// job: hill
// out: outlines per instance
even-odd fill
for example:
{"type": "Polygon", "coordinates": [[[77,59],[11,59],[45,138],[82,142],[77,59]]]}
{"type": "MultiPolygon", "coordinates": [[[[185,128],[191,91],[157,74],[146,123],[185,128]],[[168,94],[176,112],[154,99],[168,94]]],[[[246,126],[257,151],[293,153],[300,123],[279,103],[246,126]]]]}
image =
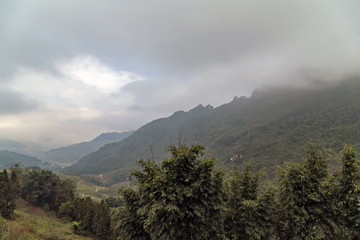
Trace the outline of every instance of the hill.
{"type": "Polygon", "coordinates": [[[0,169],[4,169],[9,168],[16,164],[17,163],[19,163],[20,167],[26,168],[27,167],[40,167],[53,170],[57,167],[56,166],[46,162],[44,162],[36,158],[32,157],[22,154],[5,150],[0,150],[0,169]]]}
{"type": "Polygon", "coordinates": [[[360,79],[353,79],[334,84],[327,84],[323,83],[308,89],[280,89],[257,90],[249,97],[235,97],[233,101],[216,108],[201,105],[187,112],[181,111],[175,112],[172,116],[153,121],[143,126],[126,139],[118,143],[109,144],[97,151],[82,158],[79,162],[65,170],[83,174],[95,174],[104,173],[111,176],[114,182],[126,179],[130,170],[136,167],[136,161],[142,158],[152,158],[160,160],[167,156],[166,147],[170,144],[177,144],[180,137],[182,143],[189,144],[197,143],[206,146],[207,155],[219,159],[218,167],[227,168],[232,163],[242,165],[247,159],[253,159],[255,169],[266,169],[271,175],[275,174],[275,167],[285,161],[296,161],[302,157],[304,144],[311,139],[315,144],[321,147],[332,147],[339,151],[345,143],[352,144],[358,152],[360,148],[360,87],[360,79]]]}
{"type": "Polygon", "coordinates": [[[38,156],[44,149],[45,148],[41,146],[33,143],[27,142],[26,143],[20,142],[14,140],[6,139],[0,139],[0,150],[6,150],[15,152],[27,155],[36,156],[38,156]]]}
{"type": "Polygon", "coordinates": [[[127,137],[133,133],[133,131],[130,131],[121,133],[114,132],[108,133],[104,133],[100,135],[91,141],[71,145],[64,147],[53,149],[46,152],[42,155],[42,158],[48,161],[59,163],[73,163],[85,156],[100,149],[100,148],[106,144],[120,141],[127,137]]]}
{"type": "Polygon", "coordinates": [[[16,204],[17,209],[15,210],[14,215],[12,220],[6,220],[6,228],[2,227],[2,228],[7,230],[3,234],[1,239],[10,240],[19,239],[52,239],[85,240],[90,240],[94,238],[88,237],[80,236],[73,233],[73,228],[70,223],[57,218],[56,217],[54,212],[46,211],[40,208],[32,206],[23,200],[19,199],[16,204]]]}

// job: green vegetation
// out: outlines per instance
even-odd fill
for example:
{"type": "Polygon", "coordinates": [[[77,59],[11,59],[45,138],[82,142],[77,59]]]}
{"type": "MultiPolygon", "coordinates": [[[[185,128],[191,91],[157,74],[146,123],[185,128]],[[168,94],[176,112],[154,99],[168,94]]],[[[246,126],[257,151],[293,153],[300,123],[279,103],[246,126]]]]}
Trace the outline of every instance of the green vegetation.
{"type": "Polygon", "coordinates": [[[116,217],[120,219],[121,223],[117,230],[119,235],[126,239],[137,239],[140,237],[146,239],[224,239],[223,222],[222,216],[225,212],[223,178],[222,172],[214,170],[214,159],[207,159],[197,160],[199,156],[203,155],[204,151],[203,147],[197,145],[190,148],[183,146],[176,148],[171,145],[170,149],[172,156],[162,162],[160,166],[152,161],[140,161],[139,163],[143,169],[142,171],[134,171],[131,175],[137,178],[137,190],[123,189],[121,192],[124,198],[126,206],[122,211],[117,213],[116,217]],[[142,226],[139,232],[139,225],[142,226]]]}
{"type": "Polygon", "coordinates": [[[91,237],[87,237],[74,234],[73,230],[73,226],[69,222],[63,221],[57,218],[54,213],[50,211],[46,211],[40,208],[30,205],[22,200],[17,200],[16,206],[17,206],[12,219],[6,220],[0,218],[0,239],[5,240],[23,240],[27,239],[29,240],[52,239],[77,240],[89,240],[94,239],[91,237]],[[1,231],[4,229],[6,231],[1,231]]]}
{"type": "Polygon", "coordinates": [[[121,199],[109,198],[105,201],[95,201],[89,197],[80,198],[75,195],[75,186],[71,181],[62,179],[48,170],[30,169],[24,170],[16,166],[1,173],[0,208],[2,212],[0,232],[2,239],[82,239],[79,235],[105,240],[122,239],[168,240],[185,239],[242,239],[246,240],[261,239],[275,240],[280,239],[345,239],[356,240],[360,234],[360,211],[358,207],[360,200],[360,161],[353,148],[346,145],[341,152],[340,171],[330,171],[329,164],[337,159],[339,155],[327,150],[320,151],[312,143],[308,143],[302,163],[288,162],[279,168],[278,182],[274,185],[267,185],[261,180],[263,173],[254,171],[252,164],[248,162],[240,170],[234,165],[228,173],[215,169],[215,159],[205,157],[205,148],[200,145],[169,147],[171,156],[158,163],[152,160],[138,161],[140,169],[132,171],[131,176],[135,181],[135,187],[121,187],[119,191],[121,199]],[[119,206],[111,212],[106,202],[119,206]],[[25,201],[16,197],[21,196],[25,201]]]}
{"type": "MultiPolygon", "coordinates": [[[[48,170],[42,170],[35,168],[22,170],[18,165],[10,169],[10,175],[7,169],[0,173],[0,213],[2,217],[9,219],[15,218],[17,222],[19,218],[26,218],[31,215],[22,214],[21,212],[16,212],[15,201],[20,197],[25,200],[27,204],[47,210],[52,210],[54,214],[63,219],[69,221],[75,221],[79,224],[73,225],[75,232],[81,234],[93,234],[101,239],[108,239],[110,228],[110,211],[104,201],[97,202],[88,197],[82,198],[75,196],[75,186],[73,182],[67,179],[61,179],[60,177],[48,170]]],[[[42,229],[36,231],[36,235],[51,235],[52,230],[50,228],[43,231],[42,229]]],[[[47,223],[40,219],[30,225],[36,225],[36,230],[43,224],[47,223]]],[[[0,229],[7,234],[11,230],[0,229]]],[[[9,233],[11,237],[16,233],[9,233]]],[[[10,239],[17,239],[16,236],[10,239]]],[[[19,236],[18,239],[25,239],[19,236]]],[[[9,225],[12,222],[8,220],[9,225]]],[[[29,239],[33,239],[31,236],[29,239]]],[[[29,231],[32,232],[31,228],[29,231]]]]}
{"type": "Polygon", "coordinates": [[[110,184],[125,181],[131,170],[137,167],[134,160],[141,159],[152,159],[156,161],[169,157],[164,147],[170,144],[177,144],[180,137],[181,142],[188,145],[196,143],[205,146],[208,156],[218,159],[218,166],[224,169],[231,170],[232,161],[236,166],[242,166],[246,159],[254,159],[253,166],[255,170],[265,169],[270,179],[276,176],[276,166],[281,165],[286,161],[298,161],[302,158],[304,144],[310,139],[320,148],[330,147],[339,152],[345,142],[352,145],[359,152],[360,146],[358,140],[360,136],[360,82],[357,78],[332,85],[321,85],[312,89],[287,89],[257,90],[249,97],[234,98],[232,102],[216,108],[199,106],[188,112],[180,111],[167,118],[159,119],[147,124],[119,143],[108,144],[98,151],[83,158],[76,164],[65,170],[83,174],[104,174],[110,184]]]}
{"type": "Polygon", "coordinates": [[[278,186],[265,188],[261,193],[259,189],[260,179],[259,173],[252,173],[250,164],[245,165],[241,172],[234,167],[227,179],[221,172],[214,170],[214,160],[209,158],[199,159],[204,149],[199,146],[186,147],[182,145],[177,148],[170,147],[172,156],[166,159],[160,164],[150,161],[140,161],[141,170],[132,171],[132,176],[136,178],[136,189],[122,188],[120,192],[125,202],[113,215],[112,229],[118,239],[271,239],[358,239],[359,231],[360,211],[357,206],[360,201],[359,187],[360,161],[356,156],[353,148],[346,145],[342,152],[342,171],[336,174],[330,174],[328,166],[329,162],[327,152],[318,150],[313,144],[308,143],[303,163],[287,163],[280,169],[279,182],[278,186]]]}

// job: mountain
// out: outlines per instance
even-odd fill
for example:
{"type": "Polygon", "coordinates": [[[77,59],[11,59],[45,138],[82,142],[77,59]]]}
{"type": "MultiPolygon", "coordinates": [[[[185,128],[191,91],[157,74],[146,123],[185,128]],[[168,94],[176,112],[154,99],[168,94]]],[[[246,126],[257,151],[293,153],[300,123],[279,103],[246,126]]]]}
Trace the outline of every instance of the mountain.
{"type": "Polygon", "coordinates": [[[200,105],[188,112],[178,111],[169,117],[156,120],[149,123],[140,128],[127,138],[120,142],[109,144],[97,151],[84,157],[75,164],[64,170],[82,174],[107,174],[115,182],[124,180],[135,166],[136,160],[151,158],[158,162],[167,156],[166,147],[170,144],[176,144],[180,141],[185,144],[200,144],[206,147],[206,156],[218,158],[218,167],[227,169],[232,163],[240,165],[251,158],[256,169],[265,169],[270,175],[274,175],[276,171],[276,166],[286,161],[300,161],[303,155],[304,144],[310,140],[320,147],[331,147],[339,151],[345,143],[352,144],[358,152],[360,148],[360,79],[353,79],[338,83],[328,84],[322,83],[307,89],[280,89],[257,90],[249,97],[235,97],[232,102],[215,108],[200,105]]]}
{"type": "Polygon", "coordinates": [[[22,154],[6,150],[0,150],[0,169],[4,169],[9,168],[16,164],[17,163],[19,163],[20,167],[26,168],[27,167],[40,167],[50,169],[56,168],[56,166],[53,166],[36,158],[32,157],[22,154]]]}
{"type": "Polygon", "coordinates": [[[44,148],[42,146],[32,143],[24,143],[12,140],[6,139],[0,139],[0,150],[5,150],[12,151],[28,155],[37,156],[42,152],[44,148]]]}
{"type": "Polygon", "coordinates": [[[73,163],[85,156],[100,149],[104,145],[109,143],[118,142],[131,135],[134,131],[129,131],[121,133],[114,132],[108,133],[104,133],[100,135],[91,141],[89,142],[84,142],[76,144],[71,145],[64,147],[53,149],[42,154],[42,158],[48,161],[59,163],[73,163]]]}

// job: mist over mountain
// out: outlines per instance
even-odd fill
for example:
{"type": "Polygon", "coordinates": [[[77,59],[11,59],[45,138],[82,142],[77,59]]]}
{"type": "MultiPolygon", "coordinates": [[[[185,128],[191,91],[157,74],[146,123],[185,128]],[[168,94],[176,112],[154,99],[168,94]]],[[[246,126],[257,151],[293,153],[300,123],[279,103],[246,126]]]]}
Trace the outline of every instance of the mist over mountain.
{"type": "Polygon", "coordinates": [[[235,97],[232,102],[215,108],[200,105],[188,112],[178,111],[169,117],[155,120],[143,126],[126,139],[118,143],[109,144],[97,151],[82,158],[79,162],[65,170],[83,174],[108,173],[116,181],[120,181],[128,176],[129,171],[136,166],[136,161],[149,158],[159,161],[167,156],[166,147],[171,144],[177,145],[179,142],[190,145],[196,143],[206,146],[207,155],[218,159],[218,166],[222,168],[228,168],[232,162],[241,166],[246,160],[253,159],[255,169],[266,169],[269,173],[274,174],[276,166],[286,161],[301,160],[303,145],[310,140],[321,147],[330,146],[339,151],[345,142],[352,145],[360,151],[360,144],[358,140],[360,136],[360,82],[358,77],[350,80],[329,84],[322,83],[310,88],[285,88],[261,89],[254,91],[250,97],[235,97]]]}
{"type": "Polygon", "coordinates": [[[107,133],[103,133],[94,139],[88,142],[84,142],[50,150],[42,154],[42,158],[48,161],[59,163],[73,163],[85,156],[89,154],[98,150],[106,144],[120,141],[129,136],[134,132],[132,131],[129,131],[120,133],[115,132],[107,133]]]}
{"type": "Polygon", "coordinates": [[[10,168],[16,164],[20,164],[18,165],[23,168],[30,167],[39,167],[47,169],[55,170],[59,170],[59,167],[55,165],[48,162],[41,161],[40,159],[19,153],[6,150],[0,150],[0,169],[3,169],[10,168]]]}
{"type": "Polygon", "coordinates": [[[6,150],[15,152],[19,153],[36,157],[39,157],[42,152],[43,152],[45,148],[44,147],[37,144],[32,143],[28,142],[21,142],[13,140],[7,139],[0,139],[0,150],[6,150]]]}

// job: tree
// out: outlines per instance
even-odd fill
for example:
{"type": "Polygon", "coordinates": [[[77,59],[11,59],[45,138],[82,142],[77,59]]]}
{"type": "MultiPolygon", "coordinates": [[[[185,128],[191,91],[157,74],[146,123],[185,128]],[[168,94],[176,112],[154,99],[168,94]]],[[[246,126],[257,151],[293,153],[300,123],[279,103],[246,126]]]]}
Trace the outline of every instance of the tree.
{"type": "Polygon", "coordinates": [[[94,231],[97,237],[98,237],[103,240],[105,240],[110,239],[111,235],[110,228],[111,223],[110,210],[109,208],[103,200],[101,200],[100,203],[96,203],[95,206],[95,217],[96,221],[94,221],[94,231]]]}
{"type": "MultiPolygon", "coordinates": [[[[175,239],[225,239],[223,224],[225,211],[224,202],[223,173],[214,169],[215,160],[207,158],[199,159],[204,153],[204,147],[197,145],[190,146],[180,145],[179,147],[169,146],[171,157],[164,160],[161,164],[157,164],[153,161],[138,161],[143,170],[137,170],[132,172],[131,176],[136,178],[136,190],[126,190],[121,192],[125,202],[125,207],[123,213],[133,213],[134,219],[139,219],[146,233],[141,237],[144,239],[175,239]],[[131,205],[131,201],[138,199],[135,210],[131,205]]],[[[128,237],[136,233],[131,232],[127,232],[128,237]]],[[[123,219],[119,215],[118,219],[123,219]]]]}
{"type": "Polygon", "coordinates": [[[70,200],[65,202],[61,203],[60,208],[59,206],[58,214],[57,214],[59,218],[66,218],[70,220],[74,220],[75,218],[75,207],[70,200]]]}
{"type": "Polygon", "coordinates": [[[329,182],[328,175],[327,162],[324,153],[315,148],[310,142],[307,146],[304,160],[302,164],[294,163],[287,163],[280,171],[280,180],[278,204],[279,213],[278,222],[278,234],[281,239],[319,239],[336,238],[334,235],[336,226],[331,214],[327,211],[333,207],[329,201],[331,193],[327,187],[329,182]]]}
{"type": "Polygon", "coordinates": [[[4,217],[5,218],[9,218],[12,213],[14,212],[15,206],[15,200],[17,196],[17,191],[15,183],[13,184],[12,180],[10,178],[6,169],[2,171],[4,172],[0,172],[0,216],[4,217]]]}
{"type": "Polygon", "coordinates": [[[254,174],[251,172],[252,168],[250,163],[246,163],[242,171],[240,171],[234,166],[230,174],[227,196],[227,205],[228,211],[225,224],[226,233],[229,239],[264,239],[270,235],[270,206],[273,202],[274,194],[270,191],[263,195],[260,202],[258,198],[259,188],[259,178],[260,174],[259,172],[254,174]]]}
{"type": "Polygon", "coordinates": [[[344,228],[345,237],[348,239],[357,239],[360,235],[360,172],[360,161],[352,147],[346,145],[342,152],[342,162],[343,164],[340,178],[338,204],[339,209],[341,209],[340,213],[338,217],[340,223],[344,228]]]}

